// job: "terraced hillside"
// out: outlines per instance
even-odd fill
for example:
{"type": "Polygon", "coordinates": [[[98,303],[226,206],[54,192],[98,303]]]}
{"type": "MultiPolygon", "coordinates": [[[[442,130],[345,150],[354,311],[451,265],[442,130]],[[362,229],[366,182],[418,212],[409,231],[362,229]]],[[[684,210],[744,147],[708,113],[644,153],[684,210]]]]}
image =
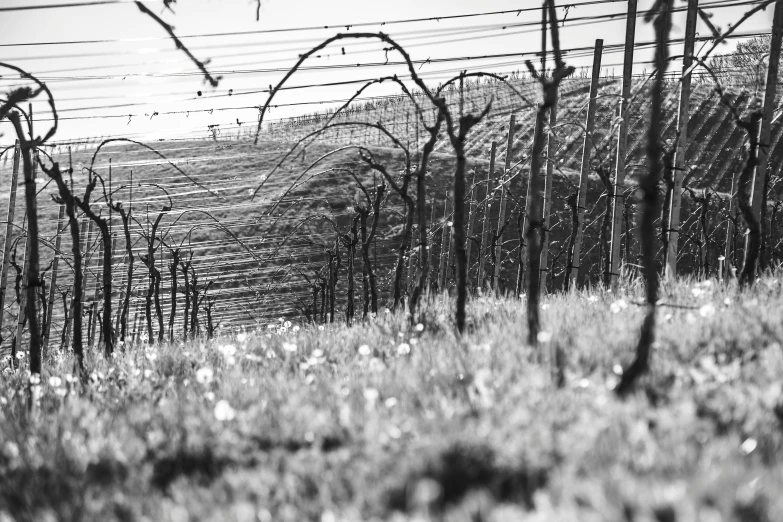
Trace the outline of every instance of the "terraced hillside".
{"type": "MultiPolygon", "coordinates": [[[[140,146],[127,143],[110,143],[96,155],[95,168],[116,200],[134,211],[131,229],[136,270],[131,286],[131,322],[140,333],[149,274],[138,257],[147,251],[145,235],[165,205],[158,234],[164,245],[156,250],[156,266],[162,271],[161,306],[167,331],[172,302],[169,269],[173,249],[190,256],[199,284],[211,281],[202,309],[213,300],[213,323],[231,326],[263,324],[273,318],[312,315],[312,296],[338,235],[349,233],[355,199],[362,197],[351,171],[369,188],[381,181],[359,159],[355,145],[366,146],[393,174],[403,169],[404,155],[374,129],[358,126],[330,130],[313,143],[301,147],[272,174],[276,165],[299,139],[325,124],[328,114],[265,126],[258,147],[246,136],[236,140],[151,142],[167,160],[140,146]],[[264,186],[254,200],[250,194],[264,181],[264,186]]],[[[497,179],[505,158],[509,116],[516,116],[511,152],[509,223],[502,234],[501,289],[513,288],[517,270],[519,237],[518,218],[523,211],[537,85],[518,78],[512,82],[516,92],[499,83],[469,84],[463,93],[466,111],[476,111],[492,100],[492,113],[470,133],[468,149],[476,186],[477,224],[484,220],[481,202],[490,197],[489,228],[497,228],[499,193],[497,179]],[[491,142],[498,142],[495,182],[486,183],[491,142]]],[[[722,248],[731,182],[742,163],[743,133],[734,126],[728,109],[713,95],[709,84],[697,85],[692,97],[691,141],[687,153],[691,194],[685,193],[681,267],[686,272],[694,270],[699,258],[698,216],[691,195],[700,198],[706,189],[714,193],[707,221],[710,238],[707,257],[715,267],[722,248]]],[[[584,137],[582,127],[588,96],[587,78],[566,80],[559,109],[555,158],[557,169],[553,200],[551,286],[560,286],[572,216],[567,199],[575,192],[584,137]]],[[[606,186],[598,173],[613,171],[615,140],[612,129],[620,84],[615,78],[603,78],[599,92],[593,168],[591,173],[585,251],[580,280],[584,284],[600,279],[605,233],[606,186]]],[[[407,99],[383,98],[351,108],[334,121],[380,121],[410,148],[413,162],[427,135],[407,99]]],[[[388,300],[391,272],[401,240],[402,203],[391,189],[381,212],[378,240],[371,250],[384,305],[388,300]]],[[[443,206],[450,193],[453,158],[448,140],[443,136],[436,147],[428,183],[427,213],[436,256],[440,254],[441,226],[450,219],[443,206]]],[[[649,100],[640,84],[632,106],[629,141],[628,226],[632,233],[624,244],[624,261],[634,263],[634,185],[643,160],[645,117],[649,100]]],[[[43,268],[52,260],[58,208],[51,200],[53,190],[42,178],[39,200],[43,239],[43,268]]],[[[127,259],[120,218],[114,213],[112,231],[115,235],[112,306],[115,311],[127,286],[124,276],[127,259]]],[[[87,305],[98,297],[98,247],[93,233],[88,242],[87,305]]],[[[16,306],[12,297],[16,273],[11,268],[2,334],[5,351],[16,328],[16,306]]],[[[73,151],[74,185],[81,193],[94,149],[73,151]]],[[[62,239],[58,288],[64,293],[71,283],[70,244],[66,229],[62,239]]],[[[666,102],[665,139],[674,139],[678,85],[671,83],[666,102]]],[[[337,315],[344,317],[347,261],[344,253],[338,281],[337,315]]],[[[774,121],[771,165],[778,170],[783,152],[780,142],[783,125],[774,121]]],[[[11,165],[8,152],[0,163],[0,197],[7,202],[11,165]]],[[[185,298],[180,274],[174,328],[181,333],[185,298]]],[[[51,336],[57,340],[62,333],[63,299],[57,299],[51,336]]],[[[729,94],[743,108],[752,102],[751,95],[739,91],[729,94]]],[[[67,167],[66,147],[46,151],[67,167]]],[[[21,231],[24,201],[18,201],[15,223],[21,231]]],[[[475,280],[479,249],[473,248],[471,275],[475,280]]],[[[453,108],[459,103],[459,91],[446,93],[453,108]]],[[[361,261],[356,259],[356,285],[361,286],[361,261]]],[[[774,187],[770,201],[780,200],[779,187],[774,187]]],[[[23,241],[19,241],[16,259],[22,260],[23,241]]],[[[207,318],[200,313],[203,329],[207,318]]]]}

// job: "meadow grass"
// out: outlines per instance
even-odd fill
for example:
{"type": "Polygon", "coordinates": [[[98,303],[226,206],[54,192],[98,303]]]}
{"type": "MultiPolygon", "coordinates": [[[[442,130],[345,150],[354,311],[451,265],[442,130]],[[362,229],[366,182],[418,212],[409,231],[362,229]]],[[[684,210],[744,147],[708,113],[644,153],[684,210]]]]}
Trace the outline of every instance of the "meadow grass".
{"type": "Polygon", "coordinates": [[[72,356],[56,354],[46,363],[40,384],[30,386],[27,372],[5,370],[0,378],[0,520],[305,521],[417,520],[472,521],[725,521],[758,522],[783,520],[783,280],[780,273],[762,278],[751,291],[740,292],[734,284],[684,281],[663,286],[659,333],[650,371],[633,396],[621,401],[611,392],[622,366],[630,361],[642,317],[641,288],[631,283],[614,295],[599,289],[543,299],[541,347],[526,346],[525,300],[475,297],[468,304],[468,333],[460,339],[454,333],[451,304],[441,296],[428,302],[417,320],[386,312],[353,327],[274,323],[249,332],[222,332],[218,338],[158,346],[134,345],[106,361],[96,350],[87,359],[91,382],[83,387],[72,379],[72,356]]]}

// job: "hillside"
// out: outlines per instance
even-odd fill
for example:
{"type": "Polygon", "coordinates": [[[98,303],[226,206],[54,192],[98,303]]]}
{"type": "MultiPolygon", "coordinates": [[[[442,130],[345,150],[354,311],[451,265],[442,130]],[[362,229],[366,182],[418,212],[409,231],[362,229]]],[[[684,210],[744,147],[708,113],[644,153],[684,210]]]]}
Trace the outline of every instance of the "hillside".
{"type": "MultiPolygon", "coordinates": [[[[402,154],[373,129],[360,128],[335,130],[293,155],[267,182],[253,201],[249,196],[296,141],[324,124],[327,114],[266,127],[259,145],[254,147],[247,136],[217,138],[213,141],[174,141],[149,143],[192,178],[188,179],[157,155],[137,145],[113,142],[97,155],[96,169],[104,178],[109,191],[109,160],[114,200],[133,207],[136,222],[132,228],[136,261],[131,318],[140,311],[148,280],[137,254],[146,251],[143,233],[171,196],[172,210],[163,215],[160,230],[167,246],[158,250],[158,267],[164,271],[160,300],[167,324],[170,307],[170,278],[166,276],[172,247],[193,253],[193,265],[200,281],[214,281],[208,295],[215,300],[214,319],[227,327],[267,322],[270,318],[302,316],[311,304],[311,287],[304,275],[313,280],[328,258],[325,251],[335,243],[334,229],[325,219],[312,220],[289,235],[305,217],[321,213],[333,218],[341,235],[348,232],[357,185],[346,169],[352,169],[369,188],[379,181],[358,159],[355,148],[328,156],[300,179],[303,169],[324,154],[344,145],[364,145],[394,173],[403,166],[402,154]]],[[[469,136],[470,168],[478,181],[486,179],[491,141],[497,142],[497,172],[503,168],[509,114],[517,116],[511,157],[513,175],[509,205],[510,220],[503,236],[501,288],[514,288],[518,248],[517,216],[523,208],[534,110],[500,83],[469,84],[464,93],[466,110],[477,110],[492,99],[492,112],[469,136]]],[[[707,254],[712,266],[717,266],[732,178],[741,169],[742,132],[732,124],[728,109],[721,105],[708,84],[696,85],[692,98],[690,136],[687,159],[695,190],[709,188],[716,193],[709,225],[713,238],[707,254]]],[[[583,136],[579,124],[586,109],[588,78],[575,78],[564,83],[558,115],[557,175],[554,188],[550,287],[560,287],[572,214],[566,202],[578,181],[583,136]]],[[[405,143],[423,143],[426,133],[416,122],[411,103],[395,96],[352,108],[334,121],[380,121],[405,143]]],[[[450,191],[453,160],[447,138],[439,140],[428,180],[428,219],[438,256],[445,201],[450,191]]],[[[393,193],[383,207],[377,244],[372,248],[382,296],[388,296],[390,273],[400,240],[401,203],[393,193]]],[[[602,213],[606,207],[605,187],[594,170],[590,180],[585,257],[579,279],[585,284],[600,279],[602,213]]],[[[610,134],[619,86],[615,78],[603,78],[599,94],[594,161],[613,171],[615,140],[610,134]]],[[[640,84],[632,109],[628,156],[630,204],[634,202],[633,186],[644,162],[644,120],[649,100],[640,84]]],[[[684,273],[692,272],[700,256],[697,238],[698,217],[686,192],[681,264],[684,273]]],[[[124,242],[119,218],[115,215],[112,229],[118,236],[114,257],[114,309],[124,286],[124,242]]],[[[44,238],[54,238],[57,208],[51,201],[52,187],[45,187],[38,200],[44,238]]],[[[667,85],[665,138],[673,139],[677,97],[676,81],[667,85]]],[[[73,151],[75,187],[83,186],[87,178],[79,169],[90,164],[94,148],[73,151]]],[[[771,165],[780,166],[783,153],[780,141],[783,126],[779,120],[774,123],[771,165]]],[[[97,249],[92,236],[87,301],[96,294],[97,249]]],[[[11,164],[7,153],[1,162],[0,197],[6,202],[11,164]]],[[[15,307],[9,299],[2,334],[6,345],[15,328],[15,307]]],[[[533,104],[537,98],[537,86],[519,78],[511,83],[533,104]]],[[[338,316],[342,317],[346,272],[344,263],[339,276],[338,316]]],[[[495,203],[490,208],[490,228],[497,228],[497,185],[490,184],[495,203]]],[[[624,242],[624,261],[635,263],[635,246],[632,238],[624,242]]],[[[60,271],[58,284],[65,292],[71,279],[67,261],[60,271]]],[[[67,167],[67,148],[59,147],[48,152],[67,167]]],[[[749,94],[738,91],[730,94],[742,107],[750,102],[749,94]]],[[[484,201],[487,183],[475,187],[476,202],[484,201]]],[[[51,247],[43,246],[44,268],[52,257],[51,247]]],[[[448,92],[449,104],[459,103],[457,91],[448,92]]],[[[63,236],[62,252],[70,252],[70,239],[63,236]]],[[[19,201],[16,223],[21,226],[23,202],[19,201]]],[[[634,228],[634,213],[631,205],[626,223],[634,228]]],[[[179,294],[177,328],[185,299],[179,294]]],[[[478,259],[475,248],[471,274],[475,278],[478,259]]],[[[62,308],[58,301],[54,317],[61,318],[62,308]]],[[[483,218],[479,203],[477,223],[483,218]]]]}

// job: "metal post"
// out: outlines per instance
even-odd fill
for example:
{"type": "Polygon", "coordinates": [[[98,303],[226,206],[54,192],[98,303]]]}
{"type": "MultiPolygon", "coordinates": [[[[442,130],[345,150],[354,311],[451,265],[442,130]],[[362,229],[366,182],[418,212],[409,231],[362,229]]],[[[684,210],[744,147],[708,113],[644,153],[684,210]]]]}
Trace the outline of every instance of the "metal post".
{"type": "MultiPolygon", "coordinates": [[[[671,204],[668,227],[668,250],[666,254],[666,262],[665,273],[667,277],[675,277],[677,273],[676,265],[677,261],[680,219],[683,184],[688,137],[689,110],[691,91],[691,74],[683,75],[681,82],[677,127],[679,132],[674,159],[674,185],[671,195],[671,204]]],[[[691,67],[694,51],[695,37],[697,18],[698,0],[688,0],[688,7],[683,55],[683,74],[691,67]]]]}
{"type": "Polygon", "coordinates": [[[625,203],[624,189],[626,169],[625,165],[627,148],[628,111],[631,94],[633,61],[635,40],[635,32],[637,13],[637,0],[628,0],[622,90],[622,100],[620,106],[620,124],[619,128],[615,177],[613,188],[613,200],[611,246],[611,262],[610,277],[612,290],[616,291],[619,280],[622,226],[625,203]]]}
{"type": "Polygon", "coordinates": [[[581,246],[583,238],[590,167],[590,161],[593,145],[593,134],[595,118],[595,109],[597,96],[603,46],[603,39],[597,39],[595,43],[593,65],[585,133],[579,185],[577,208],[577,220],[574,244],[569,269],[569,289],[575,290],[580,266],[581,246]]]}
{"type": "MultiPolygon", "coordinates": [[[[8,207],[6,230],[3,249],[3,254],[2,269],[0,273],[0,332],[2,332],[2,328],[5,312],[5,301],[10,252],[12,242],[13,224],[15,212],[15,207],[19,168],[20,156],[20,147],[19,140],[16,140],[14,152],[11,182],[8,207]]],[[[0,333],[0,341],[2,338],[2,333],[0,333]]]]}

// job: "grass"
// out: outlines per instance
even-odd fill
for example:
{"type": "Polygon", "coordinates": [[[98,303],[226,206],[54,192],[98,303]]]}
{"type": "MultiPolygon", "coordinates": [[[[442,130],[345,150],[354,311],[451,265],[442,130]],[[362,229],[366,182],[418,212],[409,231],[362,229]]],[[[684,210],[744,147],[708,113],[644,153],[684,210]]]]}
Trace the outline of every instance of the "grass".
{"type": "Polygon", "coordinates": [[[469,304],[469,333],[462,339],[455,338],[449,306],[442,297],[427,305],[414,327],[403,316],[387,313],[356,327],[275,324],[261,331],[223,332],[219,338],[152,347],[132,346],[108,362],[95,353],[89,362],[91,382],[80,391],[67,379],[73,365],[70,356],[54,355],[34,392],[34,407],[27,411],[28,377],[23,371],[0,376],[0,520],[167,520],[356,521],[364,520],[527,521],[724,521],[757,522],[783,520],[783,347],[783,285],[780,273],[763,278],[751,291],[740,293],[733,284],[682,282],[664,285],[664,305],[652,369],[635,395],[621,402],[611,392],[619,367],[630,360],[642,315],[640,287],[628,285],[617,296],[598,290],[545,298],[542,324],[551,337],[538,352],[525,344],[524,308],[518,300],[476,297],[469,304]],[[549,363],[560,360],[560,376],[549,363]]]}

